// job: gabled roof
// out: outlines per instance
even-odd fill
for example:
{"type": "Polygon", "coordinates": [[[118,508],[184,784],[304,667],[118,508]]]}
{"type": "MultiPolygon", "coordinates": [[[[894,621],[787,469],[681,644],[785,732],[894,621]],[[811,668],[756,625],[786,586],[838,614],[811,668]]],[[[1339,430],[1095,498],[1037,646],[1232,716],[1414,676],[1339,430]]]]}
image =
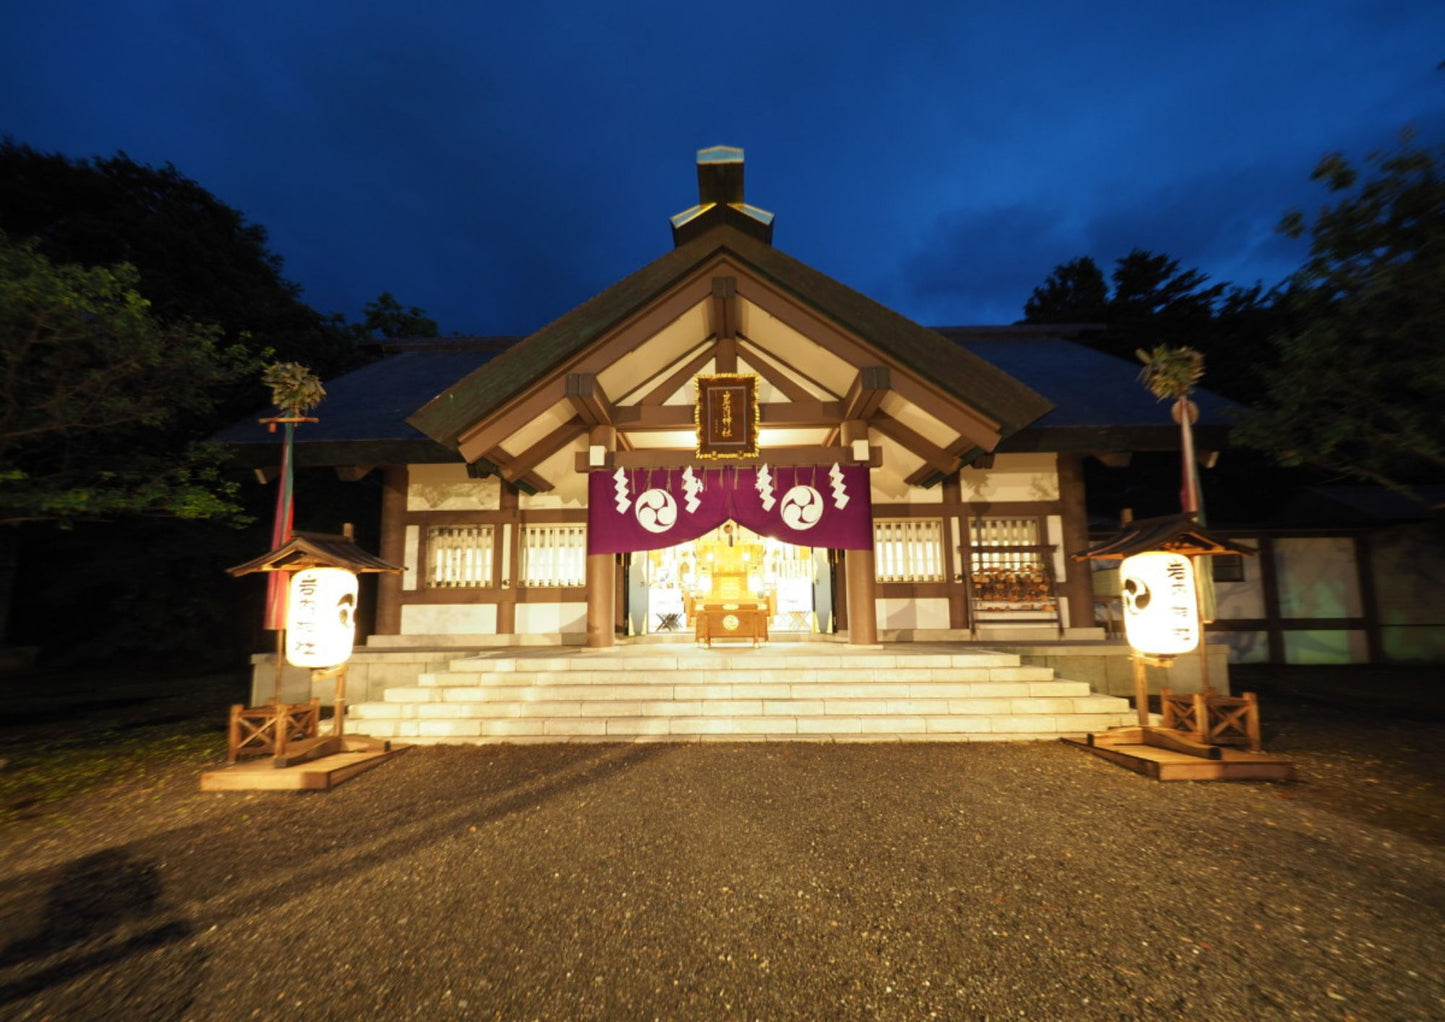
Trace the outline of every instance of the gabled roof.
{"type": "Polygon", "coordinates": [[[939,335],[733,227],[723,223],[676,248],[554,321],[444,391],[406,419],[410,424],[444,446],[453,447],[464,432],[540,380],[558,372],[613,329],[717,258],[725,255],[801,304],[998,423],[1000,436],[1012,434],[1049,411],[1053,404],[1025,385],[939,335]]]}
{"type": "Polygon", "coordinates": [[[1201,526],[1193,513],[1181,513],[1174,515],[1137,519],[1124,525],[1118,534],[1086,550],[1070,555],[1077,560],[1094,559],[1115,560],[1150,551],[1166,551],[1189,555],[1241,554],[1254,555],[1258,551],[1253,547],[1214,536],[1201,526]]]}
{"type": "MultiPolygon", "coordinates": [[[[1049,333],[1050,327],[1014,327],[979,328],[939,327],[934,330],[1053,402],[1052,410],[1001,444],[999,450],[1124,450],[1177,449],[1179,432],[1166,406],[1155,400],[1137,381],[1137,365],[1094,350],[1070,338],[1049,333]]],[[[515,338],[453,338],[419,343],[326,383],[327,397],[316,413],[320,421],[297,430],[296,462],[298,466],[456,462],[460,456],[407,423],[406,416],[448,390],[468,374],[498,359],[498,352],[520,340],[515,338]]],[[[256,421],[260,413],[217,432],[213,439],[232,448],[245,465],[274,465],[281,434],[269,434],[256,421]]],[[[1205,389],[1193,396],[1202,411],[1195,435],[1221,446],[1236,405],[1205,389]]]]}
{"type": "Polygon", "coordinates": [[[228,573],[236,577],[257,572],[296,571],[312,567],[339,567],[358,573],[401,573],[403,568],[386,562],[362,549],[349,536],[298,531],[282,546],[240,565],[227,569],[228,573]]]}

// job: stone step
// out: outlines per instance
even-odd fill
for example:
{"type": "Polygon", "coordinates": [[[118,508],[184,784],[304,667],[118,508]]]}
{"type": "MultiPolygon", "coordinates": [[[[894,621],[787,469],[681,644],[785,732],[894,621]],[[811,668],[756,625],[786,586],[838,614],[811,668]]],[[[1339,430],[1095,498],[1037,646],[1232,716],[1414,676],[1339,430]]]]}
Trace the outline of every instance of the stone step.
{"type": "Polygon", "coordinates": [[[403,739],[407,741],[456,742],[591,738],[629,741],[642,739],[687,741],[712,736],[740,739],[758,737],[791,740],[802,737],[887,740],[909,738],[916,740],[1038,740],[1108,728],[1127,722],[1128,713],[1078,713],[981,716],[814,716],[780,717],[735,715],[729,716],[619,717],[552,718],[367,720],[362,730],[374,737],[403,739]]]}
{"type": "Polygon", "coordinates": [[[586,700],[801,699],[1025,698],[1085,697],[1092,693],[1086,683],[1063,680],[1020,682],[870,682],[838,683],[828,682],[760,683],[722,679],[693,683],[605,684],[568,685],[557,683],[533,686],[509,685],[395,686],[385,691],[386,702],[535,702],[586,700]]]}
{"type": "Polygon", "coordinates": [[[480,702],[376,702],[359,704],[351,708],[351,717],[370,720],[454,718],[501,719],[532,717],[578,718],[724,716],[897,716],[932,715],[991,716],[1127,712],[1127,702],[1112,696],[1085,696],[1069,697],[979,698],[945,699],[911,698],[903,699],[831,698],[732,699],[728,698],[642,700],[495,700],[480,702]]]}
{"type": "Polygon", "coordinates": [[[776,684],[815,683],[917,683],[1050,682],[1056,680],[1052,668],[1014,665],[1007,667],[965,667],[817,668],[741,669],[696,671],[684,670],[655,670],[626,673],[584,671],[549,671],[516,673],[456,670],[424,673],[417,678],[417,685],[423,687],[461,687],[640,684],[677,684],[702,678],[724,680],[731,683],[776,684]]]}
{"type": "Polygon", "coordinates": [[[687,648],[683,651],[642,654],[590,653],[580,652],[564,656],[532,656],[490,655],[451,660],[452,671],[488,673],[544,673],[569,671],[615,673],[679,670],[710,672],[741,670],[923,668],[998,668],[1019,666],[1020,658],[1015,654],[996,652],[944,653],[896,653],[861,651],[781,653],[763,649],[742,649],[736,652],[687,648]]]}

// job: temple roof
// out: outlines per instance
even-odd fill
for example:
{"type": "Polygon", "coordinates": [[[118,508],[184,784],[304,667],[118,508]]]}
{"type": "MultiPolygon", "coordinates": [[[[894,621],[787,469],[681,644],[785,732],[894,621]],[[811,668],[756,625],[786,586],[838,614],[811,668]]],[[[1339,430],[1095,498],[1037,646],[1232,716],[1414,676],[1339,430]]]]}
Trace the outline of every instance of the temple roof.
{"type": "MultiPolygon", "coordinates": [[[[1156,401],[1137,381],[1138,366],[1039,327],[941,328],[935,331],[1054,403],[1051,411],[1004,441],[998,450],[1140,450],[1177,448],[1178,432],[1166,406],[1156,401]]],[[[327,397],[316,413],[320,421],[297,428],[297,465],[341,465],[459,461],[460,457],[407,423],[407,416],[495,357],[517,339],[505,338],[444,338],[407,342],[381,360],[327,382],[327,397]]],[[[233,447],[241,464],[260,466],[275,464],[279,434],[270,434],[256,421],[265,411],[216,433],[214,439],[233,447]]],[[[1204,446],[1221,444],[1236,405],[1204,389],[1193,395],[1202,412],[1196,430],[1204,446]]]]}

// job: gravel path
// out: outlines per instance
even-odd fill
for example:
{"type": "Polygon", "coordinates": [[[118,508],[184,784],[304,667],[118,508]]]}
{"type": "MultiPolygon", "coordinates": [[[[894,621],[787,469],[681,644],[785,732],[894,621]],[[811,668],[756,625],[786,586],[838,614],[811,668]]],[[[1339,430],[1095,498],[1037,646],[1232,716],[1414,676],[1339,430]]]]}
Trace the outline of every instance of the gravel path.
{"type": "Polygon", "coordinates": [[[0,1017],[23,1019],[518,1018],[1440,1019],[1445,1016],[1445,843],[1299,796],[1310,784],[1157,784],[1057,743],[998,745],[595,745],[418,749],[325,795],[200,794],[193,773],[72,807],[69,816],[12,828],[0,857],[0,1017]]]}

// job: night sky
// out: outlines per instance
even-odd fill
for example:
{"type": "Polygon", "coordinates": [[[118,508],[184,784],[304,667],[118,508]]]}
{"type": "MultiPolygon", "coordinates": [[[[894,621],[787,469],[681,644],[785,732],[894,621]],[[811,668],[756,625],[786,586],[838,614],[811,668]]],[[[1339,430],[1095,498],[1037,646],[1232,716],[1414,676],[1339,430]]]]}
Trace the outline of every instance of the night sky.
{"type": "Polygon", "coordinates": [[[266,228],[287,273],[317,310],[359,318],[363,304],[384,290],[429,311],[446,333],[528,333],[670,248],[667,217],[696,202],[695,150],[720,143],[746,149],[748,201],[776,213],[778,248],[928,325],[1012,322],[1053,265],[1088,254],[1107,267],[1134,246],[1165,252],[1221,281],[1274,284],[1298,264],[1304,249],[1275,235],[1273,226],[1290,207],[1317,208],[1326,195],[1307,178],[1320,155],[1390,146],[1406,124],[1432,143],[1445,137],[1445,4],[1437,0],[1215,0],[1209,3],[1027,2],[513,4],[296,0],[219,3],[190,0],[71,0],[9,5],[0,39],[0,131],[25,144],[78,157],[116,153],[175,167],[266,228]]]}

